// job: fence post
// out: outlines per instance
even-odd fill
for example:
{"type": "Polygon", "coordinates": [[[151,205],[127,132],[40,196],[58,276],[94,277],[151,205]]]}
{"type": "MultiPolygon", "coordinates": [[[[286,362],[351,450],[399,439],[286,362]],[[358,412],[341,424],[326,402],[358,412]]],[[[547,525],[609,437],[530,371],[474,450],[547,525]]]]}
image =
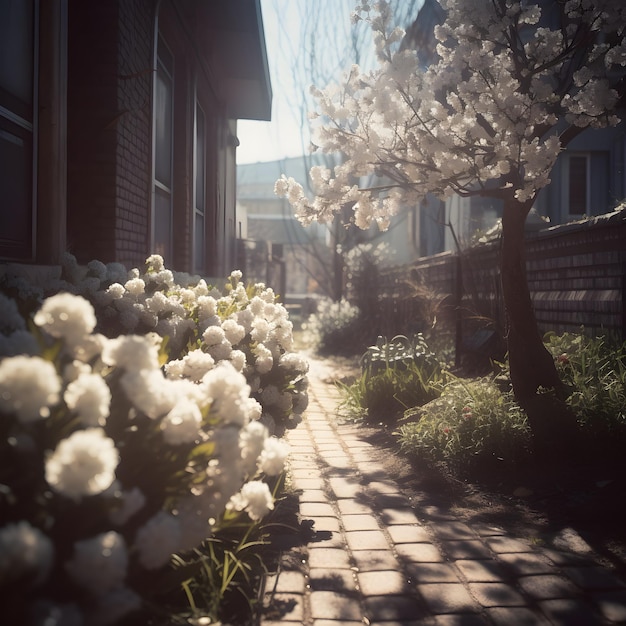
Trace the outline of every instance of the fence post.
{"type": "Polygon", "coordinates": [[[463,327],[462,305],[463,291],[462,268],[461,254],[457,251],[456,258],[453,291],[454,295],[455,307],[455,366],[460,368],[461,362],[463,339],[463,327]]]}

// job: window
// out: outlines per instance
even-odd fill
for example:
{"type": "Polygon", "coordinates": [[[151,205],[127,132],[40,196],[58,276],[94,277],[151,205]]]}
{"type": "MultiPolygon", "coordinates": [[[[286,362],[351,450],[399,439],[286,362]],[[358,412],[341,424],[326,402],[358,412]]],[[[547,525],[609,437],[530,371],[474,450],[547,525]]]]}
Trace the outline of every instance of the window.
{"type": "Polygon", "coordinates": [[[194,233],[193,238],[194,244],[193,255],[195,272],[202,274],[206,271],[206,227],[205,223],[206,203],[206,125],[204,112],[198,103],[196,103],[195,114],[195,131],[193,175],[194,179],[194,214],[193,225],[194,233]]]}
{"type": "Polygon", "coordinates": [[[0,6],[0,198],[0,257],[31,261],[34,255],[34,204],[35,108],[36,44],[38,39],[35,35],[36,15],[35,1],[4,0],[0,6]]]}
{"type": "Polygon", "coordinates": [[[567,159],[565,188],[567,192],[567,197],[566,204],[569,215],[582,215],[589,213],[590,201],[590,186],[589,182],[590,166],[589,154],[570,154],[567,159]]]}
{"type": "Polygon", "coordinates": [[[159,39],[157,54],[157,70],[155,82],[154,107],[154,169],[153,192],[153,251],[171,262],[172,254],[173,190],[173,97],[174,63],[173,56],[161,39],[159,39]]]}

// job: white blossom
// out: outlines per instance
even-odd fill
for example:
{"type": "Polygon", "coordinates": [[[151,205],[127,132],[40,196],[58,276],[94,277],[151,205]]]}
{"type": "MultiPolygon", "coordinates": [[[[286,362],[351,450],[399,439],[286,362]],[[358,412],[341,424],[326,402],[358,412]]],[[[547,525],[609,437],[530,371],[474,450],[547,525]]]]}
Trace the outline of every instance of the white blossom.
{"type": "Polygon", "coordinates": [[[135,540],[135,546],[139,553],[139,560],[142,566],[149,570],[157,569],[167,564],[173,554],[180,549],[181,533],[180,524],[176,517],[165,511],[160,511],[146,522],[138,531],[135,540]]]}
{"type": "Polygon", "coordinates": [[[64,339],[70,346],[92,332],[96,325],[96,319],[93,307],[85,298],[68,293],[60,293],[46,299],[33,318],[35,324],[52,336],[56,338],[64,339]]]}
{"type": "Polygon", "coordinates": [[[22,423],[32,422],[49,416],[51,407],[57,403],[60,396],[61,382],[53,365],[40,357],[16,356],[3,359],[0,363],[0,410],[9,413],[14,413],[22,423]]]}
{"type": "Polygon", "coordinates": [[[119,462],[119,454],[114,441],[106,436],[102,428],[89,428],[76,431],[65,439],[61,440],[54,451],[48,455],[45,464],[45,476],[48,483],[56,492],[78,501],[83,497],[101,493],[110,487],[115,479],[115,471],[119,462]]]}
{"type": "Polygon", "coordinates": [[[259,469],[269,476],[275,476],[279,474],[283,471],[285,462],[289,453],[289,446],[287,442],[281,439],[274,437],[268,437],[264,443],[264,448],[259,459],[259,469]]]}
{"type": "Polygon", "coordinates": [[[200,438],[199,431],[202,420],[202,415],[196,403],[186,398],[181,398],[166,416],[162,418],[160,425],[165,440],[168,444],[173,445],[188,443],[192,443],[200,438]]]}
{"type": "Polygon", "coordinates": [[[83,373],[68,385],[63,396],[68,408],[76,413],[84,426],[103,426],[108,416],[111,399],[111,393],[107,384],[99,374],[83,373]]]}
{"type": "Polygon", "coordinates": [[[16,581],[28,576],[28,582],[36,586],[46,581],[52,567],[54,556],[54,547],[51,540],[39,529],[31,525],[28,521],[23,520],[16,523],[10,523],[0,528],[0,582],[16,581]]]}
{"type": "Polygon", "coordinates": [[[272,496],[267,484],[260,481],[250,481],[243,485],[239,493],[235,494],[231,499],[227,507],[239,511],[245,510],[253,521],[258,521],[267,515],[274,508],[274,504],[272,496]]]}
{"type": "Polygon", "coordinates": [[[123,537],[115,531],[110,531],[91,538],[78,541],[74,544],[74,550],[71,559],[65,563],[65,569],[76,584],[86,589],[96,596],[101,596],[111,591],[122,587],[127,573],[128,565],[128,551],[123,537]]]}

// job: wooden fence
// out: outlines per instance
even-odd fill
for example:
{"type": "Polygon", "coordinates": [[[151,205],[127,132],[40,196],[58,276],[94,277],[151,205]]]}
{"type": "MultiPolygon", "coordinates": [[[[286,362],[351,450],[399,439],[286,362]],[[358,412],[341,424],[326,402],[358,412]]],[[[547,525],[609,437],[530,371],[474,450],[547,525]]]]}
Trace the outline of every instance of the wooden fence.
{"type": "MultiPolygon", "coordinates": [[[[582,327],[590,334],[612,334],[626,340],[626,209],[580,222],[552,227],[528,236],[526,245],[528,280],[540,331],[577,331],[582,327]]],[[[435,330],[453,339],[457,361],[462,353],[487,348],[487,343],[505,335],[505,317],[499,273],[499,251],[500,239],[465,250],[461,254],[443,253],[432,257],[422,258],[408,265],[390,268],[382,272],[379,304],[380,308],[380,334],[387,336],[428,330],[436,316],[435,330]]]]}

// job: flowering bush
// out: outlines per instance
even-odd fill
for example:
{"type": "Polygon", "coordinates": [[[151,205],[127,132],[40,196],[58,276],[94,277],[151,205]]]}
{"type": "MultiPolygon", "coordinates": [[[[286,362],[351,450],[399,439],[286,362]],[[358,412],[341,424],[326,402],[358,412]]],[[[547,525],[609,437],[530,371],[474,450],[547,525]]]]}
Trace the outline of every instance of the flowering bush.
{"type": "Polygon", "coordinates": [[[401,447],[410,454],[436,461],[444,461],[452,470],[464,472],[487,466],[492,467],[493,462],[510,463],[519,460],[527,451],[530,440],[530,433],[525,413],[514,400],[510,392],[502,393],[493,381],[486,379],[464,381],[460,380],[448,383],[440,397],[423,406],[406,411],[405,422],[399,429],[401,447]]]}
{"type": "MultiPolygon", "coordinates": [[[[280,474],[287,451],[286,443],[270,436],[261,421],[262,407],[252,396],[239,358],[217,358],[212,362],[174,364],[163,372],[165,341],[157,334],[108,336],[95,332],[97,320],[93,306],[81,296],[63,292],[45,299],[32,318],[30,333],[15,302],[0,294],[1,347],[7,355],[0,362],[0,590],[6,623],[59,623],[114,624],[156,592],[173,554],[192,550],[229,520],[245,514],[255,522],[273,508],[273,495],[263,477],[280,474]]],[[[244,329],[233,328],[244,292],[232,280],[232,298],[217,304],[218,309],[231,305],[224,324],[207,324],[203,331],[214,328],[224,333],[222,349],[240,339],[244,329]]],[[[179,308],[198,311],[202,304],[183,301],[178,288],[179,308]]],[[[291,372],[304,366],[286,360],[281,369],[291,372]]],[[[265,311],[271,303],[258,296],[254,303],[265,311]]],[[[137,287],[142,278],[135,276],[124,293],[137,287]]],[[[168,283],[166,270],[151,269],[168,283]]],[[[175,298],[163,295],[165,306],[173,306],[175,298]]],[[[247,318],[252,332],[255,320],[251,310],[247,318]]],[[[276,354],[267,347],[266,363],[276,354]]],[[[109,294],[122,291],[115,287],[102,293],[109,294]]],[[[258,343],[250,354],[258,356],[258,343]]]]}
{"type": "Polygon", "coordinates": [[[346,300],[335,302],[328,298],[321,298],[318,303],[316,312],[307,321],[304,327],[309,334],[316,350],[321,354],[355,354],[360,350],[363,340],[360,322],[360,312],[359,308],[351,304],[346,300]]]}
{"type": "Polygon", "coordinates": [[[143,270],[135,268],[128,272],[117,263],[107,265],[93,260],[84,268],[79,267],[74,257],[65,255],[62,276],[52,287],[81,295],[89,299],[95,308],[98,330],[109,337],[127,333],[141,334],[155,333],[164,338],[163,355],[168,379],[190,379],[197,382],[221,361],[229,361],[237,371],[245,375],[253,396],[263,407],[262,421],[272,433],[279,435],[298,424],[308,403],[306,374],[309,365],[301,356],[291,351],[293,343],[292,326],[286,308],[277,302],[274,292],[261,283],[245,287],[239,271],[232,272],[221,289],[209,286],[203,278],[167,270],[160,255],[149,256],[143,270]]]}

